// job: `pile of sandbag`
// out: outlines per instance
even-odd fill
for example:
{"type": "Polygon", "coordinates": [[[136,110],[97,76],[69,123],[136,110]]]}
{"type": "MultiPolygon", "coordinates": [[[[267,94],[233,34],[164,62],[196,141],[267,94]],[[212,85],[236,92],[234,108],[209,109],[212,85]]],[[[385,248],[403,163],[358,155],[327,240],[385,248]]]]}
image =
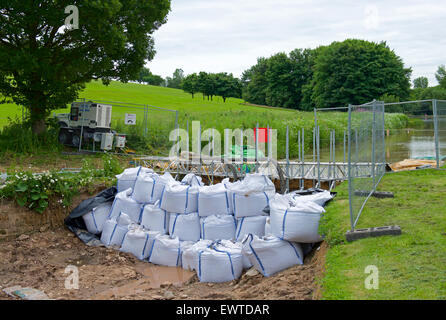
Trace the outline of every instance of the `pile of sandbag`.
{"type": "Polygon", "coordinates": [[[330,193],[321,192],[306,196],[295,193],[284,195],[276,194],[274,185],[268,177],[260,174],[247,174],[243,180],[231,183],[228,178],[215,185],[205,186],[200,177],[193,174],[186,175],[181,181],[177,181],[168,173],[160,175],[148,169],[140,167],[128,169],[118,176],[118,193],[112,203],[104,203],[83,216],[87,229],[94,234],[99,234],[103,244],[135,255],[138,259],[161,265],[181,267],[197,272],[198,278],[204,282],[224,282],[239,278],[243,270],[253,266],[264,275],[268,276],[294,265],[303,263],[304,254],[312,249],[312,244],[321,240],[317,230],[319,219],[324,211],[322,207],[331,197],[330,193]]]}

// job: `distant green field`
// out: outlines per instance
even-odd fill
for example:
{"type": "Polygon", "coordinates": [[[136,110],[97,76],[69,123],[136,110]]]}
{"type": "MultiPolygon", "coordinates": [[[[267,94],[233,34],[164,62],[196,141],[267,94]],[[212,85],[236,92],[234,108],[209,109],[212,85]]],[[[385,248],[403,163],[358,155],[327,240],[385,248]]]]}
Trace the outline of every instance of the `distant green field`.
{"type": "MultiPolygon", "coordinates": [[[[80,98],[149,105],[178,111],[180,128],[186,128],[187,120],[191,131],[191,122],[197,120],[201,122],[202,129],[215,128],[223,134],[224,128],[237,129],[254,128],[258,122],[259,127],[269,127],[278,130],[278,154],[283,156],[285,149],[285,136],[286,126],[290,127],[290,148],[292,157],[297,156],[298,150],[297,144],[298,138],[298,131],[304,128],[307,134],[305,143],[308,150],[312,141],[311,134],[314,122],[314,112],[303,112],[287,109],[247,105],[240,99],[230,98],[224,103],[221,97],[214,97],[213,101],[209,101],[197,93],[193,100],[191,96],[181,90],[140,84],[113,82],[108,86],[104,86],[101,82],[96,81],[88,84],[85,90],[79,94],[80,98]]],[[[167,141],[167,134],[174,125],[175,119],[175,113],[150,110],[148,117],[149,134],[158,140],[162,134],[162,140],[152,146],[155,149],[167,141]],[[157,130],[160,128],[169,128],[169,130],[157,130]]],[[[113,107],[113,120],[115,129],[132,133],[142,132],[143,111],[129,108],[113,107]],[[122,124],[125,113],[137,113],[137,127],[129,128],[122,124]]],[[[336,129],[337,137],[340,142],[347,125],[347,114],[340,112],[334,113],[320,116],[322,146],[328,145],[329,129],[336,129]]],[[[0,105],[0,128],[7,123],[7,117],[21,117],[21,108],[11,104],[0,105]]],[[[386,124],[389,128],[403,128],[407,123],[407,117],[396,114],[387,115],[386,124]]],[[[68,112],[68,108],[54,111],[54,113],[68,112]]]]}

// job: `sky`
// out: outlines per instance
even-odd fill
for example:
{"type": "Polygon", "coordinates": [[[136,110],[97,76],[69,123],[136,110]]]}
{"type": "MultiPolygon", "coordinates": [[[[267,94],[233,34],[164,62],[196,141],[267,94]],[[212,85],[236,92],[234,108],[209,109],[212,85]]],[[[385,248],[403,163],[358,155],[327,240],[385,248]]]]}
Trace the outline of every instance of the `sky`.
{"type": "Polygon", "coordinates": [[[242,73],[256,63],[258,57],[268,57],[278,52],[289,52],[297,48],[313,48],[349,38],[362,39],[375,42],[385,41],[392,50],[403,59],[406,67],[413,67],[412,79],[421,76],[427,77],[430,85],[438,85],[434,75],[439,65],[446,63],[446,0],[378,0],[374,1],[356,0],[183,0],[172,0],[172,9],[168,16],[168,22],[154,33],[156,57],[146,65],[154,73],[164,77],[171,76],[176,68],[182,68],[186,74],[203,71],[210,72],[229,72],[240,78],[242,73]]]}

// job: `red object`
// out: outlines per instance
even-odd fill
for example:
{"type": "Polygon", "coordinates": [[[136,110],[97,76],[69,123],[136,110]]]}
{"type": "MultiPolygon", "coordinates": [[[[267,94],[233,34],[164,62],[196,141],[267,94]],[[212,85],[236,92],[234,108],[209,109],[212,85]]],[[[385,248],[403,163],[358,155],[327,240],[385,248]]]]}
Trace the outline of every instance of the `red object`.
{"type": "MultiPolygon", "coordinates": [[[[258,128],[259,132],[258,133],[259,143],[267,143],[268,141],[268,129],[266,128],[258,128]]],[[[256,140],[256,135],[257,137],[256,130],[257,128],[254,128],[254,143],[256,140]]]]}

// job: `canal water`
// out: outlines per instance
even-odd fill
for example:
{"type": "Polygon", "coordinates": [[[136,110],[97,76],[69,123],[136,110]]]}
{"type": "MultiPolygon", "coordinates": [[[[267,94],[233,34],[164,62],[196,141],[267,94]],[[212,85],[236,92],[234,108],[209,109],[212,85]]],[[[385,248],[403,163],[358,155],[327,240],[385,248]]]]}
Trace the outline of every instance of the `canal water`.
{"type": "MultiPolygon", "coordinates": [[[[393,163],[407,159],[431,158],[435,161],[435,150],[434,123],[432,119],[424,120],[415,128],[409,128],[386,131],[385,148],[386,159],[387,163],[393,163]]],[[[439,120],[439,144],[441,157],[446,157],[446,117],[439,120]]],[[[335,153],[336,161],[344,162],[344,145],[343,141],[337,141],[335,153]]],[[[330,153],[329,146],[321,150],[321,162],[329,161],[330,153]]],[[[312,149],[309,155],[307,152],[305,159],[307,161],[312,161],[312,149]]],[[[368,150],[372,148],[368,146],[360,148],[363,150],[368,150]]],[[[347,159],[347,145],[345,151],[345,159],[347,159]]]]}

